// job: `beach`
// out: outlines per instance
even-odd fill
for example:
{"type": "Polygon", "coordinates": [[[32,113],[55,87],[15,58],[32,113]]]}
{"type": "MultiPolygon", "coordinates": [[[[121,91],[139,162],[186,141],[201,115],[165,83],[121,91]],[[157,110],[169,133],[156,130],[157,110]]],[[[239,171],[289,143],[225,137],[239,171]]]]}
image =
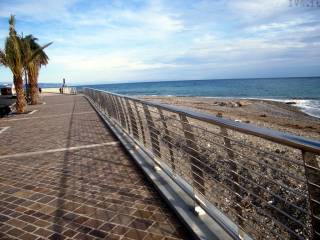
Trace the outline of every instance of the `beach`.
{"type": "Polygon", "coordinates": [[[257,126],[270,128],[281,131],[318,140],[320,139],[320,119],[309,115],[301,111],[298,107],[294,106],[294,101],[287,102],[283,102],[268,100],[249,99],[231,98],[216,98],[194,97],[142,96],[138,97],[149,101],[153,101],[190,108],[196,111],[205,112],[215,115],[222,114],[222,117],[255,125],[257,126]]]}

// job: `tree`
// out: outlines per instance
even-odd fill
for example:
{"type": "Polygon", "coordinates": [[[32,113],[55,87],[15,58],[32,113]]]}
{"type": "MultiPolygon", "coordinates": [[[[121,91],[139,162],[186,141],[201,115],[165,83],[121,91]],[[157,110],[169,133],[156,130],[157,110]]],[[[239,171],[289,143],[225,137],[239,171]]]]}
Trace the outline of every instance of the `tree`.
{"type": "Polygon", "coordinates": [[[32,66],[28,64],[34,60],[34,65],[38,60],[40,65],[43,60],[40,55],[43,54],[43,49],[53,43],[49,43],[41,47],[39,46],[31,51],[27,46],[26,41],[17,34],[15,28],[15,19],[13,15],[11,15],[9,21],[9,35],[6,39],[5,44],[5,49],[0,51],[0,65],[4,65],[5,67],[9,67],[13,74],[13,80],[16,92],[17,98],[16,105],[16,109],[18,113],[23,113],[25,110],[26,103],[23,85],[23,73],[26,67],[28,66],[32,68],[32,66]]]}
{"type": "Polygon", "coordinates": [[[33,105],[38,103],[38,81],[39,71],[42,65],[46,65],[47,64],[49,59],[45,52],[44,53],[43,49],[53,43],[49,43],[41,47],[37,42],[38,39],[36,38],[32,35],[27,35],[27,36],[23,38],[24,52],[25,58],[27,61],[25,67],[26,72],[27,70],[28,80],[30,86],[31,104],[33,105]],[[31,57],[36,53],[37,53],[35,57],[31,57]],[[32,58],[32,60],[28,61],[28,60],[32,58]]]}
{"type": "Polygon", "coordinates": [[[13,74],[13,80],[16,92],[17,97],[16,104],[16,109],[18,113],[24,113],[26,104],[23,86],[23,80],[22,76],[24,68],[24,56],[21,37],[16,33],[15,28],[15,19],[13,15],[11,15],[9,21],[9,35],[6,39],[5,44],[5,49],[0,51],[0,64],[6,66],[4,67],[9,67],[13,74]]]}

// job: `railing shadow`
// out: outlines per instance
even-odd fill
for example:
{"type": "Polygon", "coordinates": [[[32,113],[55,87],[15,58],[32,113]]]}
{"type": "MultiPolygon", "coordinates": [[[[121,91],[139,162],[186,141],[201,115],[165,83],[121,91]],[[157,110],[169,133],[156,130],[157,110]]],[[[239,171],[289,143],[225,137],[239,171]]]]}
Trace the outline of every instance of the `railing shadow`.
{"type": "MultiPolygon", "coordinates": [[[[62,224],[63,220],[62,218],[65,213],[64,209],[64,205],[65,201],[64,197],[66,194],[68,177],[67,175],[69,172],[69,161],[70,153],[69,151],[65,151],[63,158],[63,159],[60,178],[59,185],[59,190],[56,208],[57,208],[55,212],[53,222],[53,227],[52,229],[55,235],[51,236],[51,239],[63,239],[62,234],[61,236],[63,229],[62,224]]],[[[70,147],[71,138],[72,134],[72,128],[74,116],[75,107],[76,107],[75,99],[73,99],[74,103],[70,120],[68,130],[68,140],[66,145],[66,149],[70,147]]]]}

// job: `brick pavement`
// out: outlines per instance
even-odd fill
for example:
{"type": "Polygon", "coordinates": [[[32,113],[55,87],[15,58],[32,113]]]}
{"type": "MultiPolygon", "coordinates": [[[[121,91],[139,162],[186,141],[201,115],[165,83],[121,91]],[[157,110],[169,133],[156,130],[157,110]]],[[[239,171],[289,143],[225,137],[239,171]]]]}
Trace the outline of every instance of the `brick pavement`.
{"type": "Polygon", "coordinates": [[[28,110],[38,110],[32,114],[15,115],[8,118],[0,119],[0,127],[10,127],[0,134],[0,239],[142,239],[147,240],[168,239],[188,239],[187,233],[180,223],[117,140],[105,126],[93,109],[84,97],[80,95],[75,96],[58,95],[44,97],[45,105],[29,106],[28,110]]]}

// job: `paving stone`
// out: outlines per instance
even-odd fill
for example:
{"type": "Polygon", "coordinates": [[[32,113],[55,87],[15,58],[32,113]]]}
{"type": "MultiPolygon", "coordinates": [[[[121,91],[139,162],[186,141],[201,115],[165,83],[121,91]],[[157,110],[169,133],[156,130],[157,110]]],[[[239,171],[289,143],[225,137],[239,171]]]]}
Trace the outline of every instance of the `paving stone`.
{"type": "Polygon", "coordinates": [[[154,222],[149,220],[143,219],[135,219],[134,221],[130,223],[129,227],[130,227],[141,230],[145,230],[149,228],[153,223],[154,222]]]}
{"type": "Polygon", "coordinates": [[[111,211],[99,209],[97,209],[96,213],[94,215],[95,218],[102,220],[107,220],[107,221],[113,218],[116,214],[116,213],[111,211]]]}
{"type": "Polygon", "coordinates": [[[10,218],[4,215],[0,214],[0,222],[5,222],[9,220],[10,218]]]}
{"type": "MultiPolygon", "coordinates": [[[[20,239],[96,239],[102,238],[111,240],[148,239],[162,240],[166,237],[185,239],[179,222],[131,158],[126,152],[123,147],[119,146],[98,146],[98,147],[6,158],[0,159],[0,225],[1,239],[8,239],[16,237],[20,239]]],[[[24,116],[15,115],[11,118],[18,121],[9,121],[5,118],[0,120],[0,126],[10,126],[10,136],[8,131],[1,134],[0,143],[0,156],[12,154],[33,152],[118,141],[102,121],[85,98],[81,95],[73,96],[59,95],[45,97],[45,105],[28,106],[29,110],[38,109],[29,119],[21,120],[24,116]]]]}
{"type": "Polygon", "coordinates": [[[67,229],[67,230],[63,232],[63,236],[67,237],[71,237],[70,238],[76,235],[77,233],[77,232],[70,229],[67,229]]]}
{"type": "Polygon", "coordinates": [[[11,230],[7,231],[7,234],[12,236],[14,237],[18,237],[24,234],[25,232],[17,228],[12,228],[11,230]]]}
{"type": "Polygon", "coordinates": [[[100,229],[104,231],[109,232],[114,228],[116,227],[116,225],[111,223],[107,223],[109,222],[105,223],[101,226],[100,225],[100,229]]]}
{"type": "Polygon", "coordinates": [[[154,234],[152,233],[148,233],[146,237],[145,236],[144,240],[162,240],[164,238],[163,235],[154,234]]]}
{"type": "Polygon", "coordinates": [[[150,215],[150,219],[158,222],[165,222],[167,218],[167,216],[161,213],[154,213],[151,217],[150,215]]]}
{"type": "Polygon", "coordinates": [[[91,231],[90,230],[89,235],[91,235],[97,238],[104,238],[107,234],[104,232],[100,230],[95,229],[91,231]]]}
{"type": "Polygon", "coordinates": [[[32,240],[37,239],[37,236],[30,233],[24,233],[23,235],[19,236],[19,239],[26,240],[32,240]]]}
{"type": "Polygon", "coordinates": [[[60,234],[56,233],[55,233],[51,235],[50,235],[48,239],[53,240],[61,240],[66,238],[60,234]]]}
{"type": "Polygon", "coordinates": [[[130,228],[122,226],[116,226],[111,232],[111,233],[119,235],[123,235],[130,230],[130,228]]]}
{"type": "MultiPolygon", "coordinates": [[[[16,207],[15,210],[16,211],[22,213],[23,213],[29,210],[30,209],[24,208],[26,207],[18,206],[20,207],[16,207]]],[[[11,206],[6,206],[9,207],[11,206]]]]}
{"type": "Polygon", "coordinates": [[[118,240],[122,238],[123,240],[122,236],[115,234],[111,233],[107,235],[107,239],[110,240],[118,240]]]}
{"type": "Polygon", "coordinates": [[[35,235],[39,235],[39,236],[47,238],[53,234],[52,231],[46,230],[48,229],[40,228],[34,232],[35,235]]]}
{"type": "Polygon", "coordinates": [[[133,215],[140,218],[146,218],[146,219],[150,218],[153,214],[153,212],[142,210],[138,210],[134,212],[133,215]]]}
{"type": "Polygon", "coordinates": [[[45,221],[41,220],[38,220],[32,224],[36,225],[34,226],[41,227],[46,227],[50,225],[50,222],[45,221]]]}
{"type": "Polygon", "coordinates": [[[19,219],[27,223],[33,223],[37,221],[37,218],[35,218],[31,216],[25,215],[23,215],[19,217],[19,219]]]}
{"type": "Polygon", "coordinates": [[[54,199],[54,197],[46,196],[38,200],[38,202],[46,204],[47,203],[48,203],[54,199]]]}
{"type": "Polygon", "coordinates": [[[94,236],[86,235],[88,234],[78,233],[77,235],[73,237],[73,239],[80,240],[92,240],[96,238],[94,236]]]}
{"type": "Polygon", "coordinates": [[[117,215],[109,221],[116,224],[124,225],[128,226],[127,225],[132,222],[135,218],[131,216],[123,214],[118,214],[120,215],[117,215]]]}
{"type": "Polygon", "coordinates": [[[93,228],[99,228],[103,223],[103,222],[97,219],[93,219],[92,218],[88,219],[85,223],[84,221],[83,225],[86,226],[93,228]]]}
{"type": "Polygon", "coordinates": [[[75,223],[81,224],[87,221],[89,218],[83,216],[79,216],[73,220],[75,223]]]}
{"type": "Polygon", "coordinates": [[[12,219],[8,221],[7,220],[7,224],[18,228],[22,228],[26,226],[27,224],[27,223],[18,219],[12,219]]]}
{"type": "Polygon", "coordinates": [[[92,228],[85,226],[81,225],[77,230],[83,233],[89,233],[92,229],[92,228]]]}
{"type": "Polygon", "coordinates": [[[32,225],[28,225],[30,224],[26,225],[27,226],[23,227],[23,230],[30,233],[34,232],[34,231],[38,228],[32,225]]]}
{"type": "Polygon", "coordinates": [[[129,232],[128,231],[125,235],[125,237],[132,239],[134,239],[139,240],[144,238],[147,234],[146,232],[140,230],[134,229],[130,229],[129,232]]]}

